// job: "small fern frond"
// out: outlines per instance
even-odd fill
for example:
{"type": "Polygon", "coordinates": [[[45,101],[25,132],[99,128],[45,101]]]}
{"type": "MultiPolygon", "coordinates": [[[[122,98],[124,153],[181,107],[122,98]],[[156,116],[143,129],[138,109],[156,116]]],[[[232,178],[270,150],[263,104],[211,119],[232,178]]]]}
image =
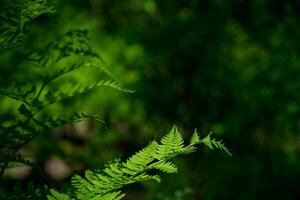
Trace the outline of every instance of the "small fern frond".
{"type": "Polygon", "coordinates": [[[70,84],[66,84],[62,90],[56,91],[50,88],[44,91],[44,92],[39,99],[35,98],[29,103],[34,106],[37,110],[42,111],[43,109],[48,107],[53,104],[65,101],[65,100],[70,99],[93,90],[97,88],[104,87],[108,87],[119,90],[125,92],[131,92],[130,90],[126,90],[123,86],[115,82],[110,81],[104,81],[102,80],[97,83],[93,83],[87,86],[83,86],[82,84],[78,84],[74,85],[70,84]]]}
{"type": "Polygon", "coordinates": [[[43,127],[47,127],[47,129],[50,129],[67,125],[67,124],[76,123],[82,121],[86,119],[91,119],[100,123],[103,124],[104,122],[100,117],[96,115],[92,115],[83,113],[78,113],[76,112],[69,116],[62,116],[58,115],[52,118],[47,118],[49,119],[42,122],[43,126],[43,127]]]}
{"type": "Polygon", "coordinates": [[[174,126],[173,134],[174,140],[173,144],[172,144],[174,151],[181,151],[184,147],[184,141],[182,137],[182,136],[177,129],[177,128],[178,127],[174,126]]]}
{"type": "Polygon", "coordinates": [[[200,143],[201,141],[199,136],[197,132],[197,129],[195,129],[195,130],[192,137],[190,141],[190,145],[195,145],[200,143]]]}
{"type": "Polygon", "coordinates": [[[176,126],[174,126],[168,134],[162,138],[161,143],[158,147],[158,154],[156,155],[158,159],[161,159],[170,158],[177,154],[181,154],[185,152],[184,143],[183,139],[181,135],[178,131],[176,126]]]}
{"type": "Polygon", "coordinates": [[[123,92],[132,93],[135,91],[124,88],[124,86],[118,82],[116,81],[109,80],[107,81],[100,82],[96,85],[99,86],[103,86],[112,88],[123,92]]]}
{"type": "Polygon", "coordinates": [[[218,141],[216,139],[212,138],[211,137],[212,132],[210,133],[209,133],[206,137],[201,140],[201,142],[208,146],[208,147],[212,149],[216,148],[222,150],[224,150],[227,154],[231,156],[232,155],[229,151],[225,145],[222,140],[218,141]]]}

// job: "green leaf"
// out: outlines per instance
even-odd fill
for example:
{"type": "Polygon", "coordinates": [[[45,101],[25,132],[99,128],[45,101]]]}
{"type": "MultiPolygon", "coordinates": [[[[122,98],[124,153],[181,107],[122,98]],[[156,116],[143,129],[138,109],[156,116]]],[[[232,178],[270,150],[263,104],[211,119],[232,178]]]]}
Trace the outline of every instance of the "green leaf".
{"type": "Polygon", "coordinates": [[[171,162],[165,161],[160,161],[162,162],[158,162],[151,165],[150,168],[153,168],[161,171],[167,173],[176,173],[178,170],[176,166],[171,162]]]}
{"type": "Polygon", "coordinates": [[[206,137],[201,140],[201,142],[202,142],[210,148],[212,149],[216,148],[222,150],[224,150],[227,154],[231,156],[232,155],[229,151],[225,145],[222,141],[223,140],[217,141],[213,138],[211,138],[211,136],[212,132],[210,133],[209,133],[206,137]]]}
{"type": "Polygon", "coordinates": [[[71,198],[66,194],[60,193],[52,189],[50,189],[51,196],[49,195],[47,195],[48,200],[71,200],[71,198]]]}
{"type": "Polygon", "coordinates": [[[198,134],[196,128],[195,130],[192,137],[190,141],[190,145],[200,144],[198,143],[202,142],[200,140],[200,138],[198,134]]]}

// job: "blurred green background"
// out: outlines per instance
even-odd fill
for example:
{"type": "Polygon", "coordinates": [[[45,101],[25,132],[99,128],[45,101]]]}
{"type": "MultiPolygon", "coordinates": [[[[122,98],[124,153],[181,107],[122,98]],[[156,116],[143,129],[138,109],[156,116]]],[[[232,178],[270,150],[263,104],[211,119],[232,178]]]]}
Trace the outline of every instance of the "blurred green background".
{"type": "MultiPolygon", "coordinates": [[[[54,17],[40,16],[31,26],[26,45],[31,48],[38,48],[44,46],[46,42],[71,29],[88,29],[90,34],[91,44],[102,57],[106,64],[127,88],[133,89],[136,93],[130,94],[104,89],[100,89],[69,102],[53,107],[55,111],[63,108],[64,112],[82,110],[99,114],[106,120],[106,126],[102,127],[91,122],[84,122],[53,131],[51,135],[39,137],[24,149],[43,167],[43,173],[32,171],[28,174],[16,176],[14,181],[24,184],[32,180],[42,185],[63,186],[69,181],[69,175],[87,168],[96,168],[115,158],[126,158],[153,139],[160,139],[175,123],[188,139],[196,127],[203,136],[212,131],[217,138],[222,138],[234,156],[228,157],[225,153],[204,148],[194,154],[175,160],[179,167],[179,174],[164,175],[160,184],[150,182],[126,188],[127,200],[158,200],[267,199],[300,199],[299,181],[300,175],[300,34],[300,1],[288,0],[238,0],[234,1],[206,0],[173,1],[153,0],[125,0],[121,1],[103,0],[59,0],[54,3],[58,14],[54,17]]],[[[22,65],[22,55],[17,52],[0,54],[0,82],[3,87],[16,75],[18,66],[22,65]]],[[[77,81],[91,82],[98,77],[93,73],[83,73],[79,71],[71,77],[77,81]]],[[[15,105],[6,99],[0,100],[1,112],[13,112],[15,105]]],[[[29,68],[28,74],[22,74],[22,78],[26,79],[31,77],[29,68]]]]}

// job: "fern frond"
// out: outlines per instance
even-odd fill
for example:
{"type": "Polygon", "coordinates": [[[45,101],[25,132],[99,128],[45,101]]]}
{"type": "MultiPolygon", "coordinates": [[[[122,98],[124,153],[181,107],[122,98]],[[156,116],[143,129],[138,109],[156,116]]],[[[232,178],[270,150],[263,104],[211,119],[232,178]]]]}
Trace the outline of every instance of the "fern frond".
{"type": "Polygon", "coordinates": [[[29,166],[33,168],[37,167],[35,166],[37,165],[33,162],[29,160],[24,158],[22,155],[18,154],[15,156],[14,157],[15,160],[12,160],[12,161],[24,164],[25,165],[29,166]]]}
{"type": "Polygon", "coordinates": [[[47,83],[52,81],[59,77],[60,77],[66,74],[78,69],[82,67],[84,67],[84,62],[80,62],[82,63],[76,63],[71,65],[58,70],[53,71],[49,72],[48,71],[47,77],[46,79],[47,83]]]}
{"type": "Polygon", "coordinates": [[[51,195],[47,195],[47,198],[50,200],[71,200],[71,198],[66,194],[60,193],[52,189],[50,189],[50,191],[51,195]]]}
{"type": "Polygon", "coordinates": [[[148,167],[150,168],[148,169],[156,169],[163,172],[168,173],[176,173],[178,170],[176,166],[171,162],[165,161],[161,161],[159,162],[154,163],[148,167]]]}
{"type": "Polygon", "coordinates": [[[127,160],[127,162],[123,165],[127,168],[137,172],[144,168],[147,164],[151,163],[155,158],[156,153],[158,145],[158,143],[154,141],[152,143],[148,145],[148,146],[137,153],[127,160]]]}
{"type": "Polygon", "coordinates": [[[162,138],[161,143],[158,147],[158,154],[156,155],[158,159],[161,159],[170,158],[178,154],[183,154],[188,149],[184,148],[184,144],[183,139],[181,135],[178,131],[176,126],[174,126],[168,134],[162,138]]]}
{"type": "Polygon", "coordinates": [[[231,156],[232,155],[229,151],[225,145],[222,140],[218,141],[216,139],[212,138],[211,137],[212,132],[210,133],[209,133],[206,137],[201,140],[201,142],[208,146],[208,147],[212,149],[216,148],[222,150],[224,150],[227,154],[231,156]]]}
{"type": "Polygon", "coordinates": [[[61,40],[55,43],[53,43],[50,47],[60,52],[56,60],[56,62],[57,62],[64,58],[74,55],[88,56],[100,58],[98,54],[93,51],[89,44],[88,34],[88,30],[69,30],[64,36],[61,40]]]}
{"type": "Polygon", "coordinates": [[[123,92],[132,93],[135,91],[124,88],[124,86],[118,82],[117,81],[109,80],[107,81],[103,81],[102,83],[100,82],[96,85],[99,86],[103,86],[112,88],[123,92]]]}
{"type": "Polygon", "coordinates": [[[97,88],[103,87],[107,87],[115,89],[120,91],[127,92],[133,92],[131,91],[126,89],[120,84],[111,80],[107,80],[107,81],[102,80],[96,83],[93,83],[87,86],[83,86],[82,84],[78,84],[74,85],[70,84],[65,85],[63,89],[56,92],[55,93],[52,89],[48,89],[48,91],[44,93],[40,100],[36,100],[35,102],[31,102],[37,105],[39,105],[45,108],[55,103],[61,102],[70,98],[74,98],[74,97],[88,92],[97,88]]]}
{"type": "Polygon", "coordinates": [[[19,44],[23,42],[26,36],[27,30],[27,24],[34,19],[41,15],[49,15],[55,13],[54,8],[50,6],[47,0],[17,0],[13,1],[7,0],[2,0],[0,10],[0,49],[12,48],[19,44]]]}
{"type": "MultiPolygon", "coordinates": [[[[128,159],[124,162],[120,162],[120,161],[108,164],[103,171],[93,171],[87,170],[84,177],[76,175],[72,178],[72,185],[74,188],[75,199],[98,199],[100,200],[105,199],[109,200],[120,199],[124,196],[120,194],[120,189],[126,185],[138,182],[153,180],[160,182],[160,176],[155,172],[176,173],[178,170],[175,164],[169,161],[172,158],[179,155],[190,153],[196,150],[196,145],[201,144],[202,142],[200,141],[196,131],[191,139],[191,143],[189,145],[185,146],[181,135],[175,126],[174,126],[168,134],[161,139],[161,143],[159,144],[155,141],[151,143],[146,147],[128,159]],[[120,196],[113,196],[118,194],[120,196]]],[[[213,145],[221,146],[212,141],[214,141],[210,136],[203,139],[203,143],[209,142],[213,145]]],[[[222,145],[222,149],[226,151],[222,145]]]]}
{"type": "Polygon", "coordinates": [[[53,117],[54,118],[50,118],[40,123],[44,124],[41,126],[45,127],[50,130],[50,129],[67,125],[67,124],[76,123],[86,119],[91,119],[100,123],[103,124],[104,122],[100,117],[96,115],[92,115],[83,113],[78,113],[76,112],[72,114],[74,115],[66,116],[62,116],[58,115],[53,117]]]}
{"type": "Polygon", "coordinates": [[[0,95],[2,95],[10,98],[21,102],[27,104],[28,104],[26,98],[28,95],[28,89],[26,92],[26,89],[20,86],[15,86],[15,84],[12,85],[12,86],[7,89],[1,88],[0,89],[0,95]]]}
{"type": "MultiPolygon", "coordinates": [[[[6,88],[0,88],[0,94],[20,102],[18,109],[17,123],[7,126],[0,126],[0,138],[3,142],[0,147],[6,148],[10,148],[16,151],[39,135],[43,134],[54,128],[81,121],[88,118],[101,123],[104,123],[98,116],[80,113],[75,113],[70,116],[52,116],[47,113],[47,109],[53,104],[57,103],[61,103],[65,100],[75,97],[101,87],[106,87],[125,92],[132,92],[124,87],[102,63],[101,57],[93,51],[89,43],[86,30],[73,30],[68,32],[55,42],[49,43],[42,51],[35,53],[30,53],[29,58],[30,62],[25,64],[43,67],[34,68],[38,79],[31,81],[17,82],[6,88]],[[65,75],[84,67],[97,67],[108,77],[104,79],[97,81],[89,85],[78,84],[74,85],[69,83],[59,85],[54,80],[61,78],[65,75]],[[71,60],[67,60],[69,56],[73,56],[71,60]]],[[[24,0],[24,2],[17,0],[19,4],[15,5],[19,12],[14,12],[15,16],[22,16],[25,24],[31,19],[46,11],[46,0],[24,0]],[[32,7],[33,13],[21,10],[26,7],[32,7]]],[[[19,19],[13,20],[7,22],[19,24],[19,19]]],[[[8,162],[15,160],[12,158],[8,158],[8,162]]],[[[0,33],[0,46],[2,40],[0,33]]]]}
{"type": "Polygon", "coordinates": [[[118,200],[122,199],[125,195],[126,194],[121,194],[121,192],[120,191],[116,191],[118,192],[109,193],[105,195],[101,196],[97,196],[91,199],[94,200],[118,200]]]}
{"type": "Polygon", "coordinates": [[[194,145],[200,143],[201,141],[196,129],[195,130],[192,137],[190,141],[190,145],[194,145]]]}

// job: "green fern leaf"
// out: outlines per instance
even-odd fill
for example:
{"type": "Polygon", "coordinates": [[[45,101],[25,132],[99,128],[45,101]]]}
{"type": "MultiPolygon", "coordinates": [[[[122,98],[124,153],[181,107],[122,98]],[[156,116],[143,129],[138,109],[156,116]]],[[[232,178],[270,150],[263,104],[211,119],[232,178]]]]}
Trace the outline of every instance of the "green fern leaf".
{"type": "Polygon", "coordinates": [[[132,183],[153,180],[160,182],[160,176],[157,174],[153,174],[153,170],[158,170],[159,172],[172,173],[176,173],[178,170],[176,166],[172,162],[168,161],[171,158],[186,153],[190,153],[196,150],[196,145],[201,143],[224,150],[228,153],[227,148],[220,142],[218,142],[211,138],[210,135],[199,141],[199,136],[195,131],[188,146],[184,146],[184,142],[182,137],[176,127],[173,127],[171,131],[167,135],[163,137],[160,144],[154,141],[146,147],[122,163],[118,161],[113,163],[108,164],[104,170],[98,172],[86,171],[84,178],[76,175],[72,178],[72,186],[74,187],[76,199],[98,199],[100,200],[105,199],[109,200],[122,199],[124,195],[120,195],[120,189],[125,186],[132,183]]]}
{"type": "Polygon", "coordinates": [[[217,141],[213,138],[211,138],[211,136],[212,132],[210,133],[209,133],[206,137],[201,140],[201,142],[202,142],[210,148],[212,149],[216,148],[222,150],[224,150],[227,154],[231,156],[232,155],[229,151],[225,145],[222,141],[223,140],[217,141]]]}
{"type": "Polygon", "coordinates": [[[200,143],[201,141],[196,129],[195,130],[192,137],[190,141],[190,145],[195,145],[200,143]]]}
{"type": "Polygon", "coordinates": [[[181,135],[178,131],[176,126],[174,126],[171,130],[166,136],[162,138],[161,143],[158,147],[158,152],[156,156],[159,159],[171,158],[177,154],[181,153],[185,153],[185,151],[183,139],[181,135]]]}
{"type": "Polygon", "coordinates": [[[149,168],[151,168],[159,170],[166,173],[176,173],[178,170],[176,166],[171,162],[165,161],[162,161],[155,163],[149,166],[149,168]]]}
{"type": "Polygon", "coordinates": [[[121,193],[119,190],[118,192],[114,192],[106,194],[102,196],[97,196],[91,199],[92,200],[119,200],[121,199],[126,195],[122,194],[121,193]]]}
{"type": "Polygon", "coordinates": [[[158,146],[158,143],[154,141],[145,148],[137,153],[127,160],[127,162],[123,166],[133,171],[138,171],[136,172],[143,170],[144,167],[148,164],[152,162],[155,158],[156,151],[158,146]]]}
{"type": "Polygon", "coordinates": [[[71,198],[66,194],[60,193],[52,189],[50,189],[50,191],[51,195],[47,195],[47,198],[50,200],[71,200],[71,198]]]}

